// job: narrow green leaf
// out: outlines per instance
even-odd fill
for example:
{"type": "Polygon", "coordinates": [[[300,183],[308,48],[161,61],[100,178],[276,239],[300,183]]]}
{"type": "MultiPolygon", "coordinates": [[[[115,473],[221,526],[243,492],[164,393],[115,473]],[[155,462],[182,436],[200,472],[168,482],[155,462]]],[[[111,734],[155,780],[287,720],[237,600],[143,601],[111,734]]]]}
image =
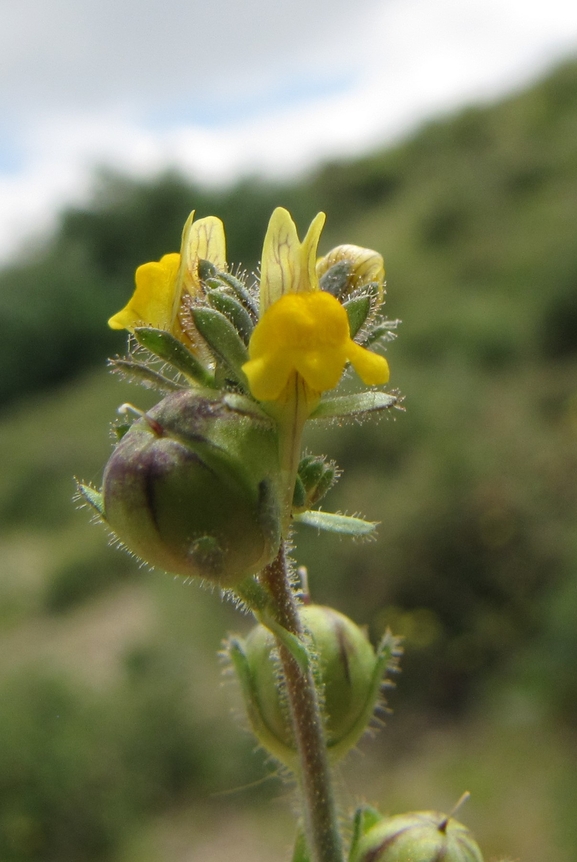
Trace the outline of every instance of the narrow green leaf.
{"type": "Polygon", "coordinates": [[[377,526],[376,522],[369,522],[360,518],[321,511],[316,511],[310,510],[306,512],[294,515],[293,519],[295,522],[304,524],[321,530],[353,536],[365,536],[370,535],[375,532],[377,526]]]}
{"type": "Polygon", "coordinates": [[[329,398],[321,401],[309,418],[314,419],[327,419],[351,416],[361,416],[389,409],[399,404],[399,396],[376,390],[372,390],[367,392],[329,398]]]}
{"type": "Polygon", "coordinates": [[[371,298],[367,295],[363,295],[351,299],[344,303],[343,306],[347,312],[349,320],[350,334],[353,339],[365,322],[371,310],[371,298]]]}
{"type": "Polygon", "coordinates": [[[220,290],[208,291],[207,297],[209,304],[228,318],[245,344],[248,345],[254,326],[253,322],[248,312],[238,300],[220,290]]]}
{"type": "Polygon", "coordinates": [[[192,309],[193,320],[197,329],[215,355],[224,363],[232,374],[244,387],[248,389],[246,378],[241,366],[248,361],[248,353],[245,345],[231,322],[221,312],[211,308],[202,307],[192,309]]]}
{"type": "Polygon", "coordinates": [[[100,492],[90,486],[78,483],[77,487],[80,495],[96,512],[101,518],[105,519],[103,496],[100,492]]]}
{"type": "Polygon", "coordinates": [[[195,382],[208,387],[214,387],[214,380],[212,374],[180,341],[169,332],[149,327],[139,327],[134,330],[134,335],[139,344],[149,350],[161,359],[167,362],[187,377],[195,382]]]}
{"type": "Polygon", "coordinates": [[[109,360],[109,365],[115,370],[131,381],[139,383],[149,388],[155,388],[165,392],[169,392],[181,390],[184,387],[144,364],[135,360],[130,360],[119,358],[109,360]]]}

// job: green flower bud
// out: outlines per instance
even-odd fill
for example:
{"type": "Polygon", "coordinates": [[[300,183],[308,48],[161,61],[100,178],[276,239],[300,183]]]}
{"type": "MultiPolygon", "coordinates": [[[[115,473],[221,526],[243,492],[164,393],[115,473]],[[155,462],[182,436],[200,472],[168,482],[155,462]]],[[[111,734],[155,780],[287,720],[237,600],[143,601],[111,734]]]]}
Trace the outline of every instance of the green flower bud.
{"type": "Polygon", "coordinates": [[[103,485],[104,517],[121,542],[147,563],[180,575],[204,578],[222,587],[230,587],[247,575],[258,572],[276,556],[280,542],[280,510],[276,485],[278,474],[278,442],[275,428],[240,396],[222,397],[210,392],[203,394],[187,390],[169,395],[134,424],[117,445],[105,469],[103,485]]]}
{"type": "Polygon", "coordinates": [[[382,819],[362,837],[351,856],[351,862],[413,862],[483,862],[481,851],[467,828],[456,820],[438,812],[426,811],[409,813],[382,819]]]}
{"type": "MultiPolygon", "coordinates": [[[[344,615],[328,607],[309,605],[301,609],[302,622],[310,636],[316,676],[322,699],[329,756],[335,762],[357,743],[372,717],[378,701],[384,669],[394,664],[396,642],[392,637],[376,651],[361,628],[344,615]]],[[[233,640],[230,645],[231,655],[241,682],[248,714],[255,734],[266,749],[287,766],[294,767],[296,753],[287,701],[282,683],[274,635],[262,625],[258,625],[249,634],[245,641],[233,640]]]]}
{"type": "Polygon", "coordinates": [[[306,511],[321,500],[335,483],[339,475],[339,471],[334,461],[327,462],[324,456],[317,456],[307,455],[300,461],[293,499],[293,512],[299,512],[306,511]]]}

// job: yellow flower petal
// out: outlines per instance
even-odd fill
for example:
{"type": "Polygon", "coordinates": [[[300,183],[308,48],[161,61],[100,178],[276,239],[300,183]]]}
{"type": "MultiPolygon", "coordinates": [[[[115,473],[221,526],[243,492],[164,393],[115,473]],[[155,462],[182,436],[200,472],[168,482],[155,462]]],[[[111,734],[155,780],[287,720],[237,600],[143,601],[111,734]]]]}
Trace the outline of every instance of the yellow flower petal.
{"type": "Polygon", "coordinates": [[[210,216],[194,222],[194,210],[186,221],[182,235],[181,252],[165,255],[160,261],[143,264],[135,272],[136,287],[133,296],[122,310],[108,320],[110,328],[132,330],[138,326],[150,326],[169,331],[185,344],[194,348],[188,334],[183,332],[179,318],[183,289],[195,297],[201,290],[198,268],[199,259],[209,260],[218,270],[226,269],[226,247],[224,227],[220,219],[210,216]]]}
{"type": "Polygon", "coordinates": [[[347,358],[345,345],[338,347],[324,347],[324,349],[306,351],[302,355],[295,357],[294,364],[296,369],[310,387],[317,392],[322,392],[333,388],[339,384],[347,358]]]}
{"type": "Polygon", "coordinates": [[[242,368],[249,381],[251,392],[258,401],[272,401],[278,399],[288,382],[293,366],[289,356],[277,353],[269,356],[262,356],[256,359],[250,360],[242,368]]]}
{"type": "Polygon", "coordinates": [[[108,320],[109,326],[114,329],[121,329],[125,328],[131,330],[138,326],[150,326],[163,329],[170,329],[172,324],[172,311],[173,299],[180,261],[180,254],[172,253],[163,256],[160,261],[143,264],[137,268],[135,276],[136,287],[133,295],[125,307],[108,320]]]}
{"type": "Polygon", "coordinates": [[[390,374],[388,362],[384,357],[368,350],[357,344],[351,340],[348,347],[347,357],[355,370],[364,383],[369,386],[378,385],[382,385],[388,382],[390,374]]]}
{"type": "MultiPolygon", "coordinates": [[[[226,257],[226,244],[224,226],[221,220],[211,215],[194,222],[194,210],[188,218],[183,229],[181,247],[181,262],[179,274],[179,284],[193,296],[197,295],[201,289],[200,280],[198,274],[198,260],[202,259],[210,261],[217,269],[225,270],[227,266],[226,257]]],[[[178,295],[178,303],[182,295],[178,295]]]]}
{"type": "Polygon", "coordinates": [[[316,265],[317,251],[320,238],[326,219],[325,213],[319,212],[312,222],[303,241],[301,249],[301,281],[297,290],[309,290],[318,289],[318,279],[316,273],[316,265]]]}
{"type": "Polygon", "coordinates": [[[332,249],[328,254],[318,260],[316,264],[316,274],[319,279],[335,264],[344,261],[350,263],[353,271],[351,290],[361,287],[374,281],[379,284],[382,298],[385,273],[383,257],[376,251],[349,244],[345,244],[332,249]]]}
{"type": "Polygon", "coordinates": [[[347,313],[335,297],[323,291],[315,291],[285,294],[267,309],[255,328],[249,346],[250,359],[243,367],[252,393],[257,400],[270,401],[279,399],[292,373],[297,372],[311,389],[318,393],[336,387],[341,377],[348,359],[367,385],[385,384],[389,376],[388,365],[384,357],[374,354],[357,344],[351,339],[347,313]]]}
{"type": "Polygon", "coordinates": [[[325,213],[319,213],[312,222],[302,244],[300,243],[296,227],[288,211],[281,206],[274,210],[269,223],[263,246],[261,265],[260,296],[260,311],[262,316],[267,309],[285,294],[294,292],[309,291],[319,288],[315,270],[315,262],[319,238],[325,221],[325,213]]]}

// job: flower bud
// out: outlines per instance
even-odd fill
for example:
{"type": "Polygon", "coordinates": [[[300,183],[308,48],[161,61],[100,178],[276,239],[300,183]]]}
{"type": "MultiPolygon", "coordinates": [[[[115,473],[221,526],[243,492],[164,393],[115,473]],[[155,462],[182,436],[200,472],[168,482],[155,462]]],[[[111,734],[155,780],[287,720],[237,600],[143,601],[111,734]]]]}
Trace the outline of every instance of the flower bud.
{"type": "Polygon", "coordinates": [[[456,820],[438,812],[426,811],[403,814],[386,818],[374,825],[361,839],[351,857],[351,862],[422,862],[483,862],[481,851],[467,828],[456,820]]]}
{"type": "Polygon", "coordinates": [[[280,542],[280,523],[277,487],[278,467],[278,442],[274,427],[249,409],[243,409],[243,399],[237,397],[236,402],[216,394],[184,390],[169,395],[134,424],[117,445],[105,469],[103,485],[104,517],[121,542],[147,563],[180,575],[204,578],[222,587],[230,587],[247,575],[258,572],[276,556],[280,542]]]}
{"type": "MultiPolygon", "coordinates": [[[[317,680],[321,694],[329,756],[333,761],[339,759],[359,740],[371,718],[378,700],[383,670],[391,656],[389,652],[384,660],[382,652],[374,650],[363,630],[347,617],[329,607],[310,605],[302,608],[301,617],[304,627],[310,635],[317,680]]],[[[281,682],[274,636],[262,625],[257,625],[243,642],[236,640],[231,643],[232,658],[241,680],[248,713],[254,731],[260,742],[279,760],[289,766],[294,763],[296,752],[285,693],[281,682]]]]}
{"type": "Polygon", "coordinates": [[[327,255],[319,259],[316,264],[316,272],[322,287],[342,298],[354,290],[372,284],[376,284],[382,300],[383,286],[385,274],[383,259],[379,253],[371,249],[367,249],[354,245],[348,244],[338,246],[330,251],[327,255]]]}
{"type": "Polygon", "coordinates": [[[297,479],[293,501],[293,512],[305,511],[320,501],[335,483],[339,475],[339,471],[334,461],[327,462],[324,456],[318,456],[306,455],[299,463],[297,479]]]}

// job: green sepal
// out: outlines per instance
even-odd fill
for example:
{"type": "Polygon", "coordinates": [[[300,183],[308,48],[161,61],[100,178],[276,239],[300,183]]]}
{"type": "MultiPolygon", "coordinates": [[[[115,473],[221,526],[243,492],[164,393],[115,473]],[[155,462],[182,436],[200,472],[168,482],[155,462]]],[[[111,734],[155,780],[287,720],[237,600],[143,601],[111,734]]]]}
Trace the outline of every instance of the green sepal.
{"type": "Polygon", "coordinates": [[[147,349],[163,360],[167,362],[191,380],[204,386],[214,388],[214,379],[212,374],[178,339],[169,332],[149,327],[137,327],[134,331],[134,335],[139,344],[147,349]]]}
{"type": "Polygon", "coordinates": [[[369,829],[376,825],[383,817],[379,811],[373,807],[368,805],[363,805],[356,810],[353,820],[353,829],[351,843],[349,853],[349,862],[353,857],[359,842],[369,829]]]}
{"type": "Polygon", "coordinates": [[[215,309],[225,315],[232,324],[244,343],[248,345],[254,326],[253,322],[248,312],[237,299],[225,293],[221,290],[212,290],[207,293],[207,299],[210,305],[215,309]]]}
{"type": "Polygon", "coordinates": [[[317,484],[311,497],[311,502],[314,504],[318,503],[334,485],[340,474],[336,466],[335,462],[330,462],[326,464],[322,475],[317,484]]]}
{"type": "Polygon", "coordinates": [[[316,511],[311,510],[293,515],[293,520],[298,523],[304,524],[321,530],[353,536],[367,536],[375,533],[377,522],[372,522],[366,521],[360,518],[321,511],[316,511]]]}
{"type": "Polygon", "coordinates": [[[305,509],[307,505],[307,492],[300,475],[296,474],[292,505],[293,511],[297,511],[305,509]]]}
{"type": "Polygon", "coordinates": [[[221,272],[217,275],[225,285],[231,288],[239,300],[249,313],[255,323],[258,318],[258,305],[253,296],[242,282],[237,278],[229,273],[221,272]]]}
{"type": "Polygon", "coordinates": [[[215,265],[211,262],[205,259],[199,258],[198,261],[198,273],[199,277],[202,282],[206,282],[210,279],[218,276],[218,271],[215,265]]]}
{"type": "Polygon", "coordinates": [[[331,294],[337,298],[348,292],[353,274],[353,268],[350,262],[344,260],[336,263],[327,270],[320,279],[319,285],[321,289],[331,294]]]}
{"type": "Polygon", "coordinates": [[[176,391],[183,388],[180,384],[166,377],[159,372],[138,361],[119,358],[109,360],[109,365],[132,382],[137,382],[149,388],[154,388],[164,392],[176,391]]]}
{"type": "Polygon", "coordinates": [[[270,630],[281,644],[287,649],[298,665],[303,674],[307,674],[310,664],[310,657],[306,647],[302,641],[294,634],[290,632],[277,622],[268,610],[265,608],[264,612],[259,613],[257,617],[260,623],[270,630]]]}
{"type": "Polygon", "coordinates": [[[325,462],[323,457],[313,456],[306,456],[299,462],[298,473],[307,492],[311,491],[312,489],[316,488],[325,471],[325,462]]]}
{"type": "Polygon", "coordinates": [[[296,837],[292,860],[292,862],[311,862],[311,858],[308,850],[304,833],[300,828],[296,837]]]}
{"type": "Polygon", "coordinates": [[[259,706],[259,702],[251,669],[245,650],[244,642],[236,637],[230,637],[226,643],[226,651],[230,658],[241,687],[248,716],[253,731],[258,740],[263,746],[283,763],[291,760],[291,766],[296,767],[296,753],[291,752],[283,742],[278,739],[263,719],[259,706]]]}
{"type": "Polygon", "coordinates": [[[344,741],[333,746],[332,753],[338,759],[342,745],[344,754],[350,747],[350,739],[359,740],[368,727],[374,715],[375,709],[379,701],[379,695],[383,685],[383,679],[387,672],[397,672],[401,653],[400,640],[387,630],[376,650],[376,660],[373,670],[370,684],[368,688],[364,708],[359,714],[355,723],[349,730],[347,737],[344,741]]]}
{"type": "Polygon", "coordinates": [[[197,329],[217,358],[221,360],[237,381],[243,385],[248,391],[248,384],[241,366],[249,360],[247,349],[235,328],[225,315],[215,309],[203,307],[192,308],[192,316],[197,329]]]}
{"type": "Polygon", "coordinates": [[[102,519],[105,520],[105,513],[103,496],[101,492],[87,485],[80,483],[77,484],[78,491],[81,496],[102,519]]]}
{"type": "Polygon", "coordinates": [[[333,485],[338,477],[338,469],[334,461],[327,462],[324,456],[305,455],[301,460],[299,464],[293,497],[293,512],[303,512],[308,510],[322,499],[333,485]]]}
{"type": "Polygon", "coordinates": [[[398,327],[401,321],[397,319],[395,320],[388,320],[381,323],[374,327],[360,342],[362,345],[367,347],[382,339],[386,341],[393,341],[396,337],[396,333],[394,330],[398,327]]]}
{"type": "Polygon", "coordinates": [[[371,297],[367,294],[355,297],[342,304],[348,314],[350,335],[353,339],[365,322],[371,311],[371,297]]]}
{"type": "Polygon", "coordinates": [[[398,405],[400,401],[398,396],[376,390],[371,390],[366,392],[323,399],[309,417],[311,419],[328,419],[351,416],[360,416],[382,411],[398,405]]]}

